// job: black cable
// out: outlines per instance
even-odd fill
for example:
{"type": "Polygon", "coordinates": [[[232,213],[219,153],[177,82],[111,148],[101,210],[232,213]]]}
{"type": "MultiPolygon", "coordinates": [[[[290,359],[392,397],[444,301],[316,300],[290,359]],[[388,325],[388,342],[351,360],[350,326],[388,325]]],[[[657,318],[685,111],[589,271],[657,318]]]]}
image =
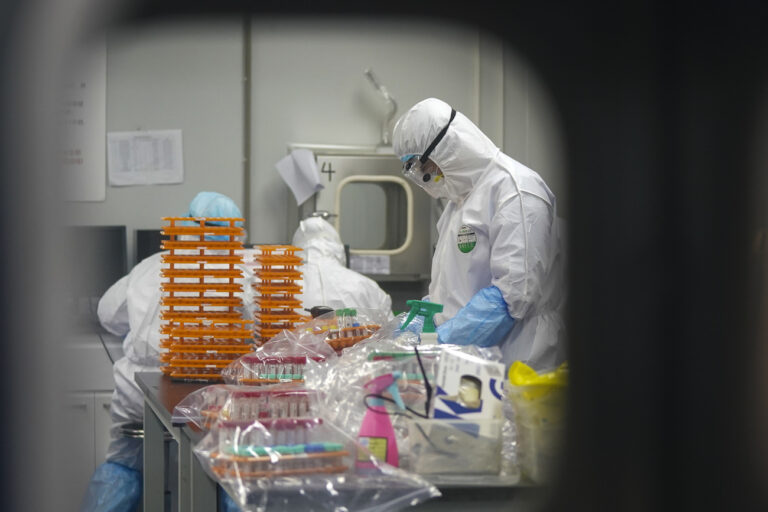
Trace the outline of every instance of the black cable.
{"type": "MultiPolygon", "coordinates": [[[[373,394],[368,394],[364,396],[364,404],[368,410],[374,412],[378,414],[395,415],[403,416],[410,419],[410,416],[404,413],[395,411],[380,411],[373,408],[368,402],[368,398],[375,398],[380,400],[389,402],[397,405],[396,401],[390,398],[381,395],[373,394]]],[[[412,414],[417,416],[421,418],[427,419],[429,417],[414,410],[407,406],[404,408],[412,414]]]]}
{"type": "Polygon", "coordinates": [[[420,355],[417,347],[414,346],[414,350],[421,370],[424,382],[427,398],[425,404],[425,416],[421,417],[428,418],[429,416],[429,409],[431,402],[433,389],[429,381],[420,355]]]}

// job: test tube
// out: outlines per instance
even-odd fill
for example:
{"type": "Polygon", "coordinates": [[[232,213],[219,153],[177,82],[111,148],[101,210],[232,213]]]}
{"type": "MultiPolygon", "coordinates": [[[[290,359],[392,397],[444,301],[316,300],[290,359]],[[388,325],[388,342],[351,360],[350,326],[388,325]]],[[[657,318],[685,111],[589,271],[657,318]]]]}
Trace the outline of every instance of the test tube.
{"type": "Polygon", "coordinates": [[[291,356],[282,356],[279,358],[280,362],[278,369],[277,376],[278,380],[284,380],[288,374],[290,377],[291,367],[291,356]]]}
{"type": "Polygon", "coordinates": [[[284,364],[284,373],[282,378],[289,380],[293,380],[293,371],[295,358],[292,356],[286,356],[283,358],[284,364]]]}
{"type": "Polygon", "coordinates": [[[268,370],[267,371],[268,374],[266,378],[272,380],[276,379],[277,368],[279,360],[279,358],[275,357],[266,358],[266,362],[268,370]]]}
{"type": "Polygon", "coordinates": [[[304,366],[306,363],[306,356],[299,356],[295,358],[294,367],[293,380],[303,380],[303,374],[304,366]]]}

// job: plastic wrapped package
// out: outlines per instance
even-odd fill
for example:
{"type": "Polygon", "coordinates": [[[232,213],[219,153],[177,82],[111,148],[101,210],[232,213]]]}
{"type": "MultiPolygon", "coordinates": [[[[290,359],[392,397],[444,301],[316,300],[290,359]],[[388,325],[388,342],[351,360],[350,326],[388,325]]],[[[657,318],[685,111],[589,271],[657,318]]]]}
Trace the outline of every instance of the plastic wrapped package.
{"type": "Polygon", "coordinates": [[[237,384],[261,385],[282,382],[303,382],[304,369],[308,361],[324,361],[330,358],[337,358],[336,352],[325,342],[324,334],[304,328],[298,328],[290,331],[286,330],[282,331],[266,343],[252,352],[242,356],[230,364],[221,372],[226,383],[237,384]]]}
{"type": "Polygon", "coordinates": [[[256,421],[219,420],[193,450],[205,469],[246,512],[367,510],[372,511],[393,510],[420,503],[441,494],[434,486],[418,476],[379,462],[352,438],[322,417],[286,418],[256,421]]]}
{"type": "Polygon", "coordinates": [[[478,420],[466,419],[435,419],[433,410],[437,386],[437,374],[441,357],[447,353],[457,353],[475,357],[478,365],[485,361],[499,363],[502,355],[497,347],[487,349],[471,346],[435,345],[419,346],[414,344],[414,333],[398,331],[385,336],[381,333],[354,347],[346,349],[340,358],[322,365],[309,367],[306,376],[306,385],[322,391],[323,404],[331,419],[353,438],[364,438],[361,428],[374,398],[380,397],[389,417],[398,451],[397,463],[401,468],[417,472],[435,481],[463,483],[479,483],[495,477],[502,482],[516,482],[518,475],[514,463],[515,451],[503,445],[513,441],[511,423],[499,410],[498,417],[478,420]],[[396,376],[396,393],[402,404],[398,405],[393,393],[372,393],[371,382],[386,375],[396,376]]]}
{"type": "Polygon", "coordinates": [[[361,308],[345,308],[326,313],[304,324],[297,326],[296,330],[302,332],[322,335],[326,343],[339,353],[343,350],[375,335],[383,326],[385,331],[390,332],[395,326],[394,321],[390,319],[389,311],[361,308]]]}
{"type": "Polygon", "coordinates": [[[173,424],[192,423],[201,429],[208,430],[219,420],[251,421],[261,419],[298,418],[317,414],[320,401],[318,392],[307,389],[297,384],[285,383],[255,388],[251,386],[235,385],[211,385],[189,394],[173,409],[172,420],[173,424]]]}
{"type": "Polygon", "coordinates": [[[519,467],[523,474],[535,482],[542,483],[548,481],[560,458],[562,443],[565,427],[565,409],[567,374],[567,363],[563,363],[557,370],[539,373],[520,361],[516,361],[510,367],[508,392],[514,411],[516,438],[516,448],[519,467]]]}
{"type": "Polygon", "coordinates": [[[358,308],[332,311],[289,330],[281,331],[266,343],[254,351],[239,358],[221,372],[226,383],[259,385],[290,381],[302,381],[305,366],[313,362],[320,362],[336,358],[337,353],[360,342],[377,336],[380,332],[391,333],[399,325],[396,321],[388,319],[388,312],[376,310],[358,308]]]}
{"type": "Polygon", "coordinates": [[[480,420],[442,420],[413,418],[409,422],[409,441],[412,458],[411,470],[423,475],[488,475],[499,474],[501,470],[501,453],[502,438],[501,433],[502,419],[480,420]]]}

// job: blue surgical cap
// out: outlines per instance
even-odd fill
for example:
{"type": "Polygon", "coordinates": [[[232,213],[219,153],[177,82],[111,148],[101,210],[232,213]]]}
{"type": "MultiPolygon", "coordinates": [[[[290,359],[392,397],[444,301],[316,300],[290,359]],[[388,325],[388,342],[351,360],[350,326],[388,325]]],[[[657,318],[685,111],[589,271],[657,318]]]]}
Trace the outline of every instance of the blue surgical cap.
{"type": "Polygon", "coordinates": [[[233,200],[226,196],[216,192],[204,191],[197,194],[190,203],[188,216],[193,217],[219,217],[238,218],[242,217],[241,212],[233,200]]]}

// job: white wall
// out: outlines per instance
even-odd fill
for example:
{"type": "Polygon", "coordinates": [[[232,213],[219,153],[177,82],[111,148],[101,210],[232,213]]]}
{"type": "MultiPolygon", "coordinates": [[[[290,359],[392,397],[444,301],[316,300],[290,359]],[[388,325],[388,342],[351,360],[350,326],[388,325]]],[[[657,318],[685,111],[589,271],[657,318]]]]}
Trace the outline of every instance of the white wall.
{"type": "Polygon", "coordinates": [[[105,202],[69,203],[69,220],[75,224],[125,224],[128,228],[129,266],[134,260],[135,229],[157,229],[162,226],[162,216],[185,215],[191,199],[197,191],[211,189],[229,195],[242,207],[243,146],[242,131],[243,101],[242,65],[243,47],[241,21],[224,22],[177,25],[156,25],[110,35],[107,42],[107,131],[120,131],[163,129],[182,129],[185,175],[183,184],[129,187],[107,187],[105,202]]]}
{"type": "Polygon", "coordinates": [[[351,19],[330,23],[311,21],[256,21],[252,27],[252,163],[251,240],[259,242],[288,242],[298,222],[295,200],[274,169],[274,163],[285,155],[288,143],[375,145],[380,141],[382,121],[387,113],[386,103],[364,76],[364,70],[370,66],[399,104],[398,117],[419,100],[432,96],[445,100],[472,119],[477,120],[477,96],[478,37],[476,31],[450,25],[421,22],[377,22],[351,19]]]}
{"type": "Polygon", "coordinates": [[[231,196],[242,209],[249,200],[249,238],[251,242],[288,242],[298,221],[296,202],[274,169],[274,163],[285,154],[288,143],[353,144],[373,145],[380,141],[381,122],[388,107],[362,74],[370,66],[399,103],[398,116],[421,99],[432,96],[446,100],[476,122],[507,153],[538,171],[558,196],[562,213],[566,208],[562,155],[555,114],[528,67],[509,48],[471,28],[420,20],[348,20],[255,20],[251,26],[251,109],[244,113],[243,61],[245,38],[241,21],[150,26],[108,37],[107,75],[107,127],[109,131],[182,128],[184,139],[185,182],[180,185],[107,188],[106,202],[69,204],[69,220],[76,224],[124,224],[128,226],[129,264],[133,264],[134,229],[161,227],[161,217],[185,213],[189,200],[199,190],[215,190],[231,196]],[[243,190],[244,120],[250,123],[250,191],[243,190]]]}

